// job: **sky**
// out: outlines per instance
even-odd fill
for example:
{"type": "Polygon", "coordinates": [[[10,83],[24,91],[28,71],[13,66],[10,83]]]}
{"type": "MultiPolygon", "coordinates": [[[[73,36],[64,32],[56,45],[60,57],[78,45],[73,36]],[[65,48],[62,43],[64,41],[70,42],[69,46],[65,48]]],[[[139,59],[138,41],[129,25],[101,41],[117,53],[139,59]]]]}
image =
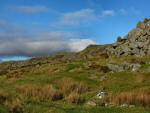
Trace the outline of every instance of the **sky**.
{"type": "Polygon", "coordinates": [[[137,21],[142,21],[146,18],[150,18],[150,10],[149,3],[150,5],[150,0],[0,0],[0,61],[15,60],[25,59],[29,57],[49,55],[58,52],[62,51],[73,52],[77,52],[82,50],[91,44],[105,44],[114,43],[119,35],[120,36],[124,37],[129,31],[136,27],[137,21]]]}

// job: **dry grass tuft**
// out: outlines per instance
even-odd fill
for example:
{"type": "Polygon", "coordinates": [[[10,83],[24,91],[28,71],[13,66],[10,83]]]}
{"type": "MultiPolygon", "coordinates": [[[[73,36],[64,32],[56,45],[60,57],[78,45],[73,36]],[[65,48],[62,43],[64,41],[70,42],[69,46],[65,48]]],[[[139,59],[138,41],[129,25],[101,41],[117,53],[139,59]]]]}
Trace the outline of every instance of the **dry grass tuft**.
{"type": "Polygon", "coordinates": [[[142,89],[144,90],[137,91],[127,92],[123,92],[119,94],[109,96],[106,100],[112,103],[114,103],[118,105],[126,103],[127,104],[131,105],[135,105],[147,107],[150,107],[150,89],[142,89]]]}
{"type": "Polygon", "coordinates": [[[69,98],[67,98],[69,103],[76,104],[82,104],[85,100],[82,96],[77,93],[72,92],[68,97],[69,98]]]}
{"type": "Polygon", "coordinates": [[[39,85],[24,85],[26,86],[19,87],[17,88],[17,92],[18,92],[24,96],[28,98],[31,98],[37,101],[42,101],[53,100],[51,101],[59,100],[63,98],[63,94],[58,90],[56,89],[51,85],[37,86],[39,85]]]}
{"type": "Polygon", "coordinates": [[[62,91],[64,94],[64,95],[68,96],[70,93],[75,92],[79,94],[81,94],[87,92],[89,90],[88,86],[82,83],[78,83],[74,81],[71,79],[64,79],[57,82],[57,83],[59,87],[62,91]]]}
{"type": "Polygon", "coordinates": [[[12,99],[14,100],[10,99],[12,100],[7,100],[5,103],[5,105],[8,109],[10,112],[11,113],[24,113],[24,104],[21,100],[17,98],[18,99],[12,99]]]}

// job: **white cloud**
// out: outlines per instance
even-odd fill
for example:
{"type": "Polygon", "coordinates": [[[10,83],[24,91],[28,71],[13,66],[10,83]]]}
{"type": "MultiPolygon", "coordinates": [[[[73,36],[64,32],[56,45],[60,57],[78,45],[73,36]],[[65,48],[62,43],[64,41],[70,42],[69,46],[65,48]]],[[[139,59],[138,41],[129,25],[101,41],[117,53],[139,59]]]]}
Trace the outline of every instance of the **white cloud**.
{"type": "Polygon", "coordinates": [[[88,23],[95,18],[94,10],[90,9],[84,9],[77,11],[73,12],[65,13],[61,16],[59,24],[62,25],[76,26],[84,23],[88,23]]]}
{"type": "Polygon", "coordinates": [[[77,52],[84,49],[84,48],[90,44],[95,44],[95,42],[89,39],[79,39],[81,38],[81,34],[77,32],[58,31],[42,32],[44,31],[38,32],[33,32],[29,30],[25,30],[24,28],[20,28],[20,26],[16,26],[15,24],[7,22],[8,21],[0,21],[0,27],[1,25],[3,30],[7,25],[8,27],[6,31],[5,30],[1,32],[0,33],[0,56],[18,56],[16,55],[23,56],[39,56],[52,54],[56,52],[62,51],[66,51],[77,52]]]}
{"type": "Polygon", "coordinates": [[[16,55],[25,56],[39,56],[53,54],[53,53],[61,51],[76,52],[80,51],[87,47],[87,46],[91,44],[95,44],[95,42],[89,39],[77,39],[77,37],[72,37],[76,34],[75,33],[67,32],[57,32],[39,33],[40,34],[26,36],[25,34],[11,33],[7,32],[5,33],[0,33],[0,56],[16,55]],[[72,38],[69,38],[70,37],[72,38]]]}
{"type": "Polygon", "coordinates": [[[102,11],[101,17],[102,16],[103,17],[114,16],[115,15],[115,11],[113,10],[106,10],[102,11]]]}
{"type": "Polygon", "coordinates": [[[70,48],[71,51],[75,51],[78,52],[84,49],[89,45],[94,44],[96,44],[96,42],[90,39],[71,39],[69,44],[70,48]]]}
{"type": "Polygon", "coordinates": [[[48,12],[49,9],[45,6],[39,5],[35,6],[13,6],[12,9],[18,12],[25,13],[29,14],[40,13],[48,12]]]}
{"type": "Polygon", "coordinates": [[[129,7],[128,9],[123,8],[119,10],[118,14],[125,15],[125,16],[128,15],[135,15],[133,16],[137,15],[140,15],[141,13],[142,12],[137,9],[133,7],[129,7]]]}

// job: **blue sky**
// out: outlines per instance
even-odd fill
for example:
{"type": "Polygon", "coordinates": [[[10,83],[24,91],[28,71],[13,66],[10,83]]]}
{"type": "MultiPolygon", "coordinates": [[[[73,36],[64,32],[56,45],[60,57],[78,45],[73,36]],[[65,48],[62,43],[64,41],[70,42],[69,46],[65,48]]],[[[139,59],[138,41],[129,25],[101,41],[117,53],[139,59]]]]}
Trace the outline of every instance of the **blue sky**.
{"type": "Polygon", "coordinates": [[[150,10],[149,3],[150,5],[150,0],[88,0],[0,0],[0,53],[1,59],[7,59],[11,58],[15,56],[36,56],[47,55],[55,52],[62,51],[79,51],[83,49],[90,44],[102,44],[111,43],[115,42],[118,36],[125,36],[129,31],[135,27],[137,22],[141,20],[142,22],[146,18],[150,18],[150,10]]]}

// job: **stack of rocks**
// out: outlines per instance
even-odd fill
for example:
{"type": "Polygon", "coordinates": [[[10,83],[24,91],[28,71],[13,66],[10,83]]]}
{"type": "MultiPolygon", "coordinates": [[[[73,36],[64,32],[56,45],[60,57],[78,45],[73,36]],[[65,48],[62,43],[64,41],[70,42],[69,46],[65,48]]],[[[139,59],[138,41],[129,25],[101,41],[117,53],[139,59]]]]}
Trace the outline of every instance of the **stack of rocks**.
{"type": "Polygon", "coordinates": [[[112,55],[119,56],[117,57],[124,56],[130,56],[135,55],[133,56],[138,56],[142,57],[140,56],[150,55],[150,19],[145,19],[144,22],[140,22],[136,25],[138,26],[130,32],[129,32],[127,36],[123,38],[119,37],[118,38],[117,42],[106,48],[106,51],[109,56],[112,55]]]}

